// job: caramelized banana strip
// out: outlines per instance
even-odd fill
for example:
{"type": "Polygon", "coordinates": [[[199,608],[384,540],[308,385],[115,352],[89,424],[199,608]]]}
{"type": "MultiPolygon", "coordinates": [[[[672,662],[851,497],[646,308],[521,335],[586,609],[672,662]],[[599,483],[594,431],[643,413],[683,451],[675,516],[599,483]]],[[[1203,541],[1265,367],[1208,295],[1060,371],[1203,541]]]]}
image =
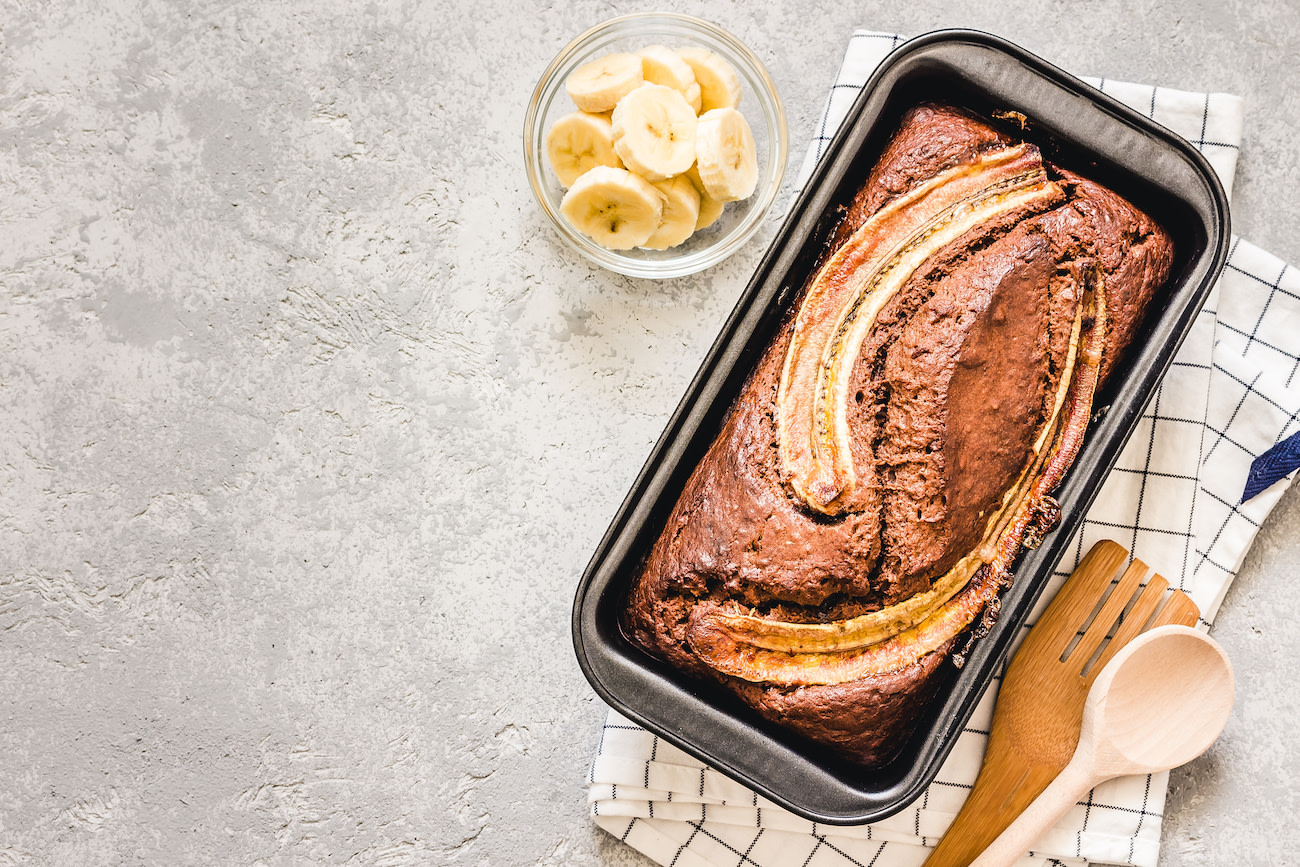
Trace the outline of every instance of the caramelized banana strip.
{"type": "Polygon", "coordinates": [[[1081,342],[1076,375],[1072,379],[1067,400],[1068,414],[1059,435],[1054,438],[1050,456],[1034,482],[1032,492],[1024,501],[1007,529],[999,535],[998,544],[987,565],[1002,587],[1009,585],[1012,579],[1010,568],[1020,549],[1028,528],[1035,523],[1039,509],[1073,463],[1084,440],[1091,417],[1093,401],[1099,380],[1105,345],[1109,329],[1106,291],[1101,273],[1098,269],[1094,273],[1093,288],[1084,298],[1084,318],[1091,313],[1086,342],[1081,342]]]}
{"type": "Polygon", "coordinates": [[[692,618],[688,628],[688,641],[698,657],[722,673],[753,682],[769,682],[787,686],[840,683],[903,668],[925,655],[940,648],[970,624],[1001,587],[995,575],[986,566],[979,569],[974,580],[959,594],[920,623],[888,640],[865,649],[835,653],[789,653],[759,648],[737,642],[734,637],[708,618],[692,618]]]}
{"type": "Polygon", "coordinates": [[[848,440],[847,406],[850,375],[863,341],[883,308],[928,258],[963,235],[1013,210],[1052,203],[1062,195],[1058,185],[1048,180],[1036,149],[1023,145],[982,156],[977,162],[952,168],[881,208],[840,247],[816,276],[797,317],[778,388],[778,438],[783,470],[797,495],[813,510],[836,515],[857,481],[848,440]]]}
{"type": "Polygon", "coordinates": [[[735,611],[701,608],[699,618],[708,618],[711,626],[723,630],[738,643],[771,650],[790,652],[826,653],[853,650],[883,642],[924,621],[964,587],[983,563],[974,555],[963,558],[927,591],[916,594],[897,604],[857,617],[824,623],[809,623],[775,620],[735,611]]]}
{"type": "Polygon", "coordinates": [[[832,652],[789,652],[764,648],[740,640],[719,622],[715,611],[702,606],[693,612],[687,630],[688,643],[699,658],[719,672],[751,682],[767,682],[784,686],[842,683],[902,668],[940,648],[963,631],[1010,580],[1009,569],[1039,508],[1076,457],[1088,427],[1108,328],[1104,287],[1099,277],[1089,298],[1092,315],[1065,402],[1066,415],[1045,462],[998,539],[989,562],[978,569],[973,580],[960,593],[916,625],[883,642],[851,650],[832,652]]]}
{"type": "Polygon", "coordinates": [[[1022,472],[1015,485],[1004,495],[1001,506],[989,519],[980,545],[935,582],[931,588],[894,605],[857,617],[823,623],[781,621],[732,610],[714,608],[702,610],[698,617],[711,619],[710,626],[726,631],[737,643],[792,653],[826,653],[853,650],[884,642],[923,622],[964,588],[981,565],[997,557],[1002,532],[1022,513],[1025,500],[1033,494],[1034,488],[1029,482],[1037,475],[1046,461],[1061,425],[1062,410],[1070,390],[1078,353],[1085,307],[1081,298],[1074,320],[1064,367],[1053,402],[1053,408],[1034,445],[1035,458],[1022,472]]]}

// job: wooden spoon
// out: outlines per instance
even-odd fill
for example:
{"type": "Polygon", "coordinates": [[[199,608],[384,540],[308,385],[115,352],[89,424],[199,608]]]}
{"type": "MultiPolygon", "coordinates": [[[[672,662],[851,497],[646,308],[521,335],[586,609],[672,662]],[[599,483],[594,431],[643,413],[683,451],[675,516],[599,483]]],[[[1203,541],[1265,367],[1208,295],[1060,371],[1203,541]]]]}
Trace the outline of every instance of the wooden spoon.
{"type": "Polygon", "coordinates": [[[1069,764],[1044,792],[973,862],[971,867],[1006,867],[1028,852],[1040,835],[1095,785],[1120,775],[1156,773],[1189,762],[1210,747],[1226,724],[1233,701],[1234,678],[1230,664],[1222,648],[1206,635],[1184,626],[1163,626],[1141,635],[1118,652],[1097,678],[1087,698],[1078,746],[1069,764]]]}

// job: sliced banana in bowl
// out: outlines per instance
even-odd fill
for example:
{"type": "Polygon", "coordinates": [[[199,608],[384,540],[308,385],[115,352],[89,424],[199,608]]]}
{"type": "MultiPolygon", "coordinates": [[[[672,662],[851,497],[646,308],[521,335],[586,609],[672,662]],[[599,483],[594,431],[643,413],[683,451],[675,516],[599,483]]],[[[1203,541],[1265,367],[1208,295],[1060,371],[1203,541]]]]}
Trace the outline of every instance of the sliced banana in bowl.
{"type": "Polygon", "coordinates": [[[643,177],[621,168],[598,166],[580,176],[562,199],[561,211],[578,229],[604,246],[614,250],[629,249],[646,244],[659,227],[664,210],[665,195],[643,177]]]}
{"type": "Polygon", "coordinates": [[[695,187],[701,198],[700,209],[695,228],[696,233],[712,225],[720,218],[724,211],[726,203],[710,196],[704,186],[696,164],[685,174],[695,187]]]}
{"type": "Polygon", "coordinates": [[[644,81],[671,87],[681,93],[697,116],[702,110],[702,91],[692,68],[681,55],[669,47],[662,45],[651,45],[636,52],[642,59],[644,81]]]}
{"type": "Polygon", "coordinates": [[[730,202],[744,199],[753,194],[757,181],[758,172],[755,141],[750,126],[742,114],[734,107],[720,107],[707,111],[699,117],[697,125],[697,172],[703,187],[710,197],[720,202],[730,202]]]}
{"type": "Polygon", "coordinates": [[[741,99],[740,76],[728,61],[706,48],[690,45],[677,49],[655,43],[634,53],[618,52],[582,64],[567,77],[564,88],[579,109],[558,119],[547,134],[549,164],[562,185],[569,187],[560,209],[578,231],[612,251],[641,247],[664,251],[684,243],[694,232],[716,222],[728,203],[747,199],[755,190],[758,174],[756,142],[746,119],[736,107],[741,99]],[[661,224],[643,237],[639,222],[617,217],[612,227],[606,217],[629,210],[622,198],[641,202],[648,194],[627,177],[628,173],[652,184],[673,203],[660,216],[661,224]],[[596,178],[575,195],[578,184],[594,171],[596,178]],[[700,221],[703,198],[708,199],[707,220],[700,221]],[[624,174],[593,170],[610,167],[627,169],[624,174]],[[603,197],[595,212],[588,204],[595,197],[603,197]]]}
{"type": "Polygon", "coordinates": [[[642,60],[639,55],[627,53],[613,53],[584,64],[570,74],[565,81],[565,89],[578,108],[584,111],[596,113],[610,111],[627,94],[644,84],[642,60]]]}
{"type": "Polygon", "coordinates": [[[681,93],[666,85],[644,84],[622,97],[613,110],[611,121],[614,150],[628,168],[650,181],[663,181],[685,172],[696,162],[696,142],[697,116],[681,93]]]}
{"type": "Polygon", "coordinates": [[[654,250],[663,250],[678,246],[689,238],[695,231],[700,211],[701,195],[686,175],[681,174],[653,184],[663,197],[664,205],[656,230],[641,246],[654,250]]]}
{"type": "Polygon", "coordinates": [[[734,108],[738,106],[742,95],[740,79],[735,69],[726,59],[707,49],[696,46],[689,46],[678,50],[678,55],[684,59],[691,68],[701,89],[701,113],[718,108],[734,108]]]}
{"type": "Polygon", "coordinates": [[[563,116],[551,127],[546,136],[546,147],[549,164],[562,185],[569,188],[584,173],[598,166],[622,168],[623,164],[616,150],[610,114],[597,114],[579,110],[563,116]]]}
{"type": "Polygon", "coordinates": [[[549,66],[530,102],[525,121],[525,158],[533,191],[563,240],[596,263],[631,276],[658,278],[680,276],[708,268],[735,252],[757,232],[774,203],[784,172],[788,147],[784,115],[772,81],[758,58],[734,37],[701,20],[666,12],[623,16],[589,30],[571,43],[549,66]],[[646,232],[647,213],[654,213],[648,188],[659,205],[657,223],[646,232]]]}

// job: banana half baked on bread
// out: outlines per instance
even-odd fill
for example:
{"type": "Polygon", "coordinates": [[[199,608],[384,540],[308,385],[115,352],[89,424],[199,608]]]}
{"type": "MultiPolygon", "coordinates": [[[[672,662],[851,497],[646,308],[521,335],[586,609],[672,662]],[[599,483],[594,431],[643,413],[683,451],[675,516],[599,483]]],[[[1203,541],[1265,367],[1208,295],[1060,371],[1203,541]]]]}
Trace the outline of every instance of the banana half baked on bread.
{"type": "Polygon", "coordinates": [[[723,684],[763,715],[866,766],[889,761],[934,687],[936,669],[948,658],[960,664],[961,643],[990,624],[1018,554],[1054,525],[1060,513],[1050,494],[1074,459],[1087,430],[1096,391],[1139,326],[1143,310],[1169,273],[1173,252],[1167,233],[1118,194],[1045,161],[1037,149],[958,109],[928,105],[911,110],[851,204],[782,326],[747,381],[711,447],[690,477],[630,591],[622,626],[633,642],[674,666],[723,684]]]}

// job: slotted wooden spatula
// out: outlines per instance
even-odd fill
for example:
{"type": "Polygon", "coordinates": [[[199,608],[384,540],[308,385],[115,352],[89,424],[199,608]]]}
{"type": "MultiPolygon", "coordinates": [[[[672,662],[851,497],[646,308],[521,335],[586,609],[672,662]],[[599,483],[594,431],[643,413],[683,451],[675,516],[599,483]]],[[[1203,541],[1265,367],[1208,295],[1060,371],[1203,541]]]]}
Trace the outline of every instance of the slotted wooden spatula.
{"type": "Polygon", "coordinates": [[[983,766],[968,799],[924,867],[967,867],[1068,765],[1078,744],[1085,702],[1092,682],[1118,650],[1144,631],[1167,624],[1194,625],[1200,611],[1181,590],[1167,596],[1168,581],[1153,572],[1143,585],[1149,567],[1136,559],[1116,578],[1129,553],[1114,541],[1101,541],[1090,550],[1027,635],[1007,668],[998,694],[983,766]]]}

